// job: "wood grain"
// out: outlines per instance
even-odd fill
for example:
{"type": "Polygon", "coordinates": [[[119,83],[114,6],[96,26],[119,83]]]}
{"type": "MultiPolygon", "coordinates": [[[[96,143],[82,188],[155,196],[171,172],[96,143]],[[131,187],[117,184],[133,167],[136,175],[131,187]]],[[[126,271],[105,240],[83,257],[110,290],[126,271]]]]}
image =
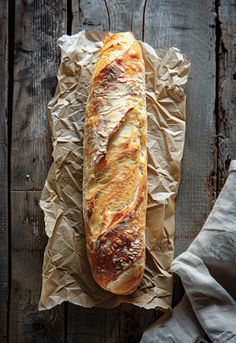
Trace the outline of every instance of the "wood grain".
{"type": "Polygon", "coordinates": [[[87,309],[77,306],[69,304],[68,308],[67,327],[67,342],[70,343],[86,343],[94,342],[101,343],[117,343],[121,342],[120,339],[120,307],[108,310],[104,309],[87,309]]]}
{"type": "Polygon", "coordinates": [[[7,2],[1,1],[0,4],[0,134],[0,207],[0,342],[6,342],[7,332],[7,317],[8,313],[7,309],[8,301],[8,231],[8,169],[7,156],[8,152],[7,149],[8,145],[7,138],[7,84],[8,76],[7,69],[8,65],[7,60],[7,50],[8,46],[7,42],[8,36],[7,30],[8,20],[7,22],[8,17],[7,2]]]}
{"type": "Polygon", "coordinates": [[[142,336],[143,331],[150,325],[154,322],[156,318],[156,314],[154,310],[146,310],[142,308],[137,308],[136,306],[127,304],[121,304],[120,331],[120,342],[124,342],[137,343],[139,342],[142,336]]]}
{"type": "Polygon", "coordinates": [[[120,307],[113,309],[106,310],[104,309],[86,309],[73,305],[69,305],[67,323],[69,323],[67,331],[67,343],[87,342],[108,343],[116,343],[120,342],[120,329],[119,325],[120,321],[120,307]]]}
{"type": "Polygon", "coordinates": [[[10,309],[9,342],[13,343],[38,342],[56,342],[60,343],[64,342],[64,316],[63,305],[52,310],[48,311],[39,312],[37,308],[40,294],[42,265],[44,249],[46,238],[42,213],[39,207],[40,192],[36,191],[12,191],[11,199],[12,207],[12,236],[11,240],[12,266],[11,296],[10,309]]]}
{"type": "Polygon", "coordinates": [[[143,23],[144,9],[146,1],[144,0],[138,0],[134,1],[126,0],[111,0],[107,2],[107,9],[109,14],[110,22],[110,31],[113,32],[131,31],[135,33],[135,38],[142,40],[143,30],[143,23]]]}
{"type": "Polygon", "coordinates": [[[67,339],[68,343],[75,343],[79,342],[84,343],[86,342],[103,343],[109,342],[106,339],[106,310],[102,309],[87,309],[73,305],[69,305],[68,317],[67,326],[68,324],[67,334],[67,339]],[[75,322],[77,325],[76,327],[75,322]]]}
{"type": "Polygon", "coordinates": [[[181,172],[181,183],[177,202],[176,219],[175,252],[176,256],[186,250],[201,228],[215,200],[215,185],[216,181],[212,176],[216,175],[215,154],[215,91],[216,85],[215,72],[216,68],[215,61],[215,9],[213,1],[166,1],[162,0],[158,1],[148,0],[146,5],[144,39],[156,48],[166,48],[174,46],[180,49],[191,61],[191,71],[187,89],[187,125],[185,146],[181,172]]]}
{"type": "Polygon", "coordinates": [[[89,0],[72,0],[72,33],[76,33],[81,30],[92,31],[109,31],[109,23],[110,25],[109,14],[107,8],[106,0],[95,0],[97,1],[89,0]]]}
{"type": "Polygon", "coordinates": [[[15,35],[15,54],[14,77],[13,115],[12,124],[12,157],[11,161],[12,169],[11,186],[12,190],[41,190],[44,184],[51,161],[51,149],[50,138],[46,114],[47,104],[54,93],[56,85],[56,77],[59,60],[59,50],[57,46],[57,39],[62,34],[64,25],[62,21],[63,17],[63,9],[62,2],[58,1],[37,0],[26,4],[24,1],[16,0],[15,35]]]}
{"type": "Polygon", "coordinates": [[[56,43],[57,39],[62,33],[65,25],[64,21],[64,3],[59,1],[36,0],[29,2],[19,0],[15,1],[15,37],[13,98],[11,168],[11,273],[9,341],[13,343],[38,342],[64,342],[64,305],[47,312],[39,312],[37,308],[40,292],[43,254],[46,243],[46,236],[44,232],[43,214],[39,207],[40,192],[44,184],[51,161],[51,145],[48,127],[46,110],[48,101],[53,95],[56,84],[56,76],[59,60],[59,50],[56,43]]]}
{"type": "Polygon", "coordinates": [[[120,324],[121,310],[120,306],[113,309],[110,309],[106,311],[106,343],[109,342],[115,343],[119,341],[120,341],[120,324]]]}
{"type": "Polygon", "coordinates": [[[218,193],[221,189],[226,179],[229,165],[231,159],[236,159],[236,5],[235,1],[229,0],[223,0],[219,2],[218,13],[218,22],[217,20],[219,39],[218,54],[219,52],[218,61],[219,74],[218,83],[218,95],[217,102],[218,115],[217,119],[218,129],[218,193]]]}

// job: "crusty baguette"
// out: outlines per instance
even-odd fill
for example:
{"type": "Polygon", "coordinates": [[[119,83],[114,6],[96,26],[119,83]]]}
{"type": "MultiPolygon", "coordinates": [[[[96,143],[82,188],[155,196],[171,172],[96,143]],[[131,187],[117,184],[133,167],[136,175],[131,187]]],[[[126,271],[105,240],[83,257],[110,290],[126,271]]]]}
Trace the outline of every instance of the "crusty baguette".
{"type": "Polygon", "coordinates": [[[116,294],[128,294],[134,291],[142,279],[145,263],[145,222],[147,202],[147,130],[144,65],[141,48],[132,33],[124,33],[108,34],[100,51],[99,58],[92,75],[90,92],[86,108],[85,135],[84,140],[84,181],[83,188],[84,218],[86,230],[88,256],[94,279],[102,288],[116,294]]]}

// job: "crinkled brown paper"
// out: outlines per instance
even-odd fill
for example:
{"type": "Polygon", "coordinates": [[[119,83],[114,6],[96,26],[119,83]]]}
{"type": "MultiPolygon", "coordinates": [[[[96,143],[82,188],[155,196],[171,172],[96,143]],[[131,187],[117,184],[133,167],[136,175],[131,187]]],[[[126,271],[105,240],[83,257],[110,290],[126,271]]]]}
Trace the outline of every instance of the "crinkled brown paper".
{"type": "Polygon", "coordinates": [[[88,96],[91,74],[98,57],[98,53],[106,33],[102,32],[86,32],[82,31],[72,36],[63,35],[58,42],[61,49],[61,62],[58,73],[58,83],[55,95],[48,105],[48,114],[53,146],[53,157],[54,161],[51,167],[43,190],[40,204],[45,214],[45,229],[49,238],[44,257],[42,288],[39,310],[49,309],[65,300],[86,307],[98,307],[111,308],[117,306],[121,303],[131,303],[147,309],[155,308],[164,311],[168,311],[171,305],[172,291],[172,276],[170,268],[173,257],[173,240],[175,220],[175,203],[180,177],[180,163],[183,153],[185,130],[185,107],[186,97],[183,88],[186,85],[190,64],[179,50],[174,48],[164,51],[156,51],[146,43],[140,42],[145,60],[148,127],[148,202],[146,236],[146,266],[143,279],[138,289],[134,293],[124,296],[115,295],[100,288],[93,279],[88,261],[86,250],[86,240],[82,212],[82,176],[83,154],[83,129],[85,113],[85,104],[88,96]]]}

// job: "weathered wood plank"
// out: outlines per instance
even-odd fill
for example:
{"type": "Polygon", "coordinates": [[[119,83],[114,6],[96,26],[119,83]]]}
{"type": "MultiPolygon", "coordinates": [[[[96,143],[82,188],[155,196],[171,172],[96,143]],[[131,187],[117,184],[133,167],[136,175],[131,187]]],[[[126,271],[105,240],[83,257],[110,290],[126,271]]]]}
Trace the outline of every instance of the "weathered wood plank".
{"type": "Polygon", "coordinates": [[[0,196],[0,268],[0,341],[4,343],[7,341],[7,315],[8,293],[8,195],[8,181],[7,150],[7,117],[6,119],[7,111],[7,81],[8,77],[7,70],[8,65],[7,62],[7,50],[8,46],[7,42],[8,36],[7,30],[8,24],[7,20],[8,16],[7,2],[1,0],[0,5],[0,133],[0,196]]]}
{"type": "Polygon", "coordinates": [[[38,312],[37,307],[39,299],[41,284],[41,278],[44,248],[46,244],[46,236],[44,232],[43,214],[39,207],[40,192],[32,192],[28,190],[41,190],[45,181],[51,161],[51,146],[46,113],[47,103],[53,94],[56,84],[56,76],[59,59],[59,50],[56,43],[57,39],[63,32],[65,25],[65,1],[59,1],[35,0],[28,3],[22,0],[15,0],[15,39],[14,72],[11,165],[11,221],[12,225],[11,232],[11,276],[9,342],[64,342],[64,310],[63,306],[47,312],[38,312]]]}
{"type": "Polygon", "coordinates": [[[138,0],[134,1],[126,0],[111,0],[107,2],[107,7],[109,15],[110,21],[110,28],[111,32],[127,31],[131,31],[135,34],[135,38],[142,40],[143,30],[143,23],[144,9],[146,1],[144,0],[138,0]]]}
{"type": "Polygon", "coordinates": [[[106,311],[106,342],[116,343],[120,342],[120,324],[121,312],[121,308],[120,306],[113,309],[110,309],[106,311]]]}
{"type": "Polygon", "coordinates": [[[109,31],[113,32],[126,31],[130,31],[134,32],[137,39],[142,39],[143,29],[143,16],[145,4],[145,0],[132,1],[128,0],[110,1],[101,0],[94,2],[95,1],[81,0],[83,1],[72,0],[72,12],[73,16],[72,25],[72,33],[76,33],[80,30],[95,31],[109,31]]]}
{"type": "Polygon", "coordinates": [[[217,47],[219,51],[218,62],[219,77],[218,82],[218,93],[217,104],[218,116],[217,120],[218,128],[218,177],[219,175],[218,191],[220,191],[225,181],[229,165],[230,159],[236,159],[236,80],[236,2],[232,0],[221,0],[218,5],[217,31],[219,36],[218,39],[218,45],[217,47]]]}
{"type": "MultiPolygon", "coordinates": [[[[8,199],[7,169],[7,145],[3,144],[0,144],[0,200],[0,281],[0,341],[5,343],[7,336],[8,298],[8,289],[9,285],[8,280],[8,263],[9,265],[8,256],[8,204],[7,197],[8,199]]],[[[0,125],[1,133],[4,128],[0,125]]],[[[0,90],[1,93],[1,87],[0,90]]]]}
{"type": "Polygon", "coordinates": [[[144,36],[145,41],[157,48],[166,48],[174,46],[178,48],[191,59],[191,72],[187,89],[187,123],[185,149],[182,164],[181,183],[177,201],[176,220],[175,252],[177,256],[186,249],[202,227],[215,199],[215,179],[211,177],[216,175],[215,156],[215,119],[214,115],[215,101],[215,68],[215,12],[214,1],[206,0],[197,1],[177,0],[170,1],[162,0],[158,1],[148,0],[146,6],[144,36]]]}
{"type": "MultiPolygon", "coordinates": [[[[90,31],[109,31],[113,32],[126,31],[133,31],[137,39],[142,39],[143,27],[143,16],[145,1],[143,0],[134,1],[126,0],[112,0],[108,1],[102,0],[96,1],[80,1],[72,0],[73,19],[72,24],[72,32],[75,33],[82,29],[90,31]]],[[[86,313],[88,324],[89,322],[88,332],[92,332],[89,327],[93,328],[95,319],[98,326],[97,335],[103,336],[105,322],[107,342],[127,342],[131,337],[129,333],[132,331],[132,336],[136,332],[132,342],[135,342],[141,334],[141,331],[155,320],[155,311],[148,311],[129,305],[121,305],[119,309],[107,310],[107,315],[98,317],[94,316],[97,310],[81,310],[72,309],[69,304],[68,311],[68,319],[72,314],[74,321],[68,321],[68,333],[76,331],[79,336],[81,328],[79,318],[79,313],[86,313]],[[79,311],[77,317],[69,312],[79,311]],[[133,326],[130,326],[133,321],[133,326]],[[133,314],[135,310],[135,315],[133,314]]],[[[93,340],[91,333],[86,342],[90,342],[89,338],[93,340]]]]}
{"type": "Polygon", "coordinates": [[[146,310],[143,308],[137,308],[136,306],[127,304],[121,304],[120,331],[120,342],[127,342],[138,343],[140,340],[145,329],[155,321],[156,315],[154,310],[146,310]]]}
{"type": "Polygon", "coordinates": [[[11,180],[12,190],[41,190],[45,181],[51,162],[51,147],[46,114],[46,110],[48,101],[52,96],[54,92],[56,84],[56,76],[59,59],[59,50],[56,43],[59,36],[63,33],[63,29],[65,25],[62,21],[63,17],[63,2],[57,0],[51,1],[44,0],[42,1],[38,0],[27,3],[22,0],[16,0],[15,37],[15,54],[14,77],[13,115],[12,126],[12,157],[11,161],[12,169],[12,175],[11,180]]]}
{"type": "Polygon", "coordinates": [[[68,317],[67,342],[70,343],[75,343],[79,342],[84,343],[86,342],[103,343],[109,342],[106,339],[106,310],[102,309],[85,309],[81,307],[73,305],[69,305],[68,317]]]}
{"type": "Polygon", "coordinates": [[[72,34],[76,33],[81,30],[92,31],[108,31],[110,24],[109,14],[107,10],[107,5],[105,0],[95,0],[97,1],[89,0],[72,0],[72,31],[71,29],[72,34]]]}
{"type": "Polygon", "coordinates": [[[120,342],[120,307],[115,308],[107,310],[103,309],[86,309],[73,305],[68,305],[68,316],[67,321],[68,325],[67,334],[67,343],[87,342],[89,343],[92,342],[116,343],[120,342]]]}
{"type": "Polygon", "coordinates": [[[40,192],[32,191],[11,191],[12,215],[12,235],[11,239],[12,249],[11,248],[12,271],[10,313],[9,342],[13,343],[38,342],[56,342],[60,343],[64,342],[64,316],[63,305],[52,310],[48,311],[39,312],[37,308],[40,294],[41,284],[41,277],[43,256],[46,239],[42,212],[39,207],[40,192]]]}

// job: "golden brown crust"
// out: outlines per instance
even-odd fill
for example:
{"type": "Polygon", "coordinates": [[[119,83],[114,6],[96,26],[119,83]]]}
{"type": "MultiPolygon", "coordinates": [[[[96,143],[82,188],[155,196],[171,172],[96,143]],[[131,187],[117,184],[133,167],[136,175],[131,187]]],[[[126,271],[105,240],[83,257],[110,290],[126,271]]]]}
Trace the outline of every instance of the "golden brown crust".
{"type": "Polygon", "coordinates": [[[108,35],[100,52],[99,59],[94,68],[86,111],[84,147],[84,216],[86,231],[88,255],[94,278],[101,287],[117,294],[128,294],[136,289],[143,275],[145,260],[145,226],[147,191],[146,114],[144,68],[141,49],[131,33],[117,33],[108,35]]]}

